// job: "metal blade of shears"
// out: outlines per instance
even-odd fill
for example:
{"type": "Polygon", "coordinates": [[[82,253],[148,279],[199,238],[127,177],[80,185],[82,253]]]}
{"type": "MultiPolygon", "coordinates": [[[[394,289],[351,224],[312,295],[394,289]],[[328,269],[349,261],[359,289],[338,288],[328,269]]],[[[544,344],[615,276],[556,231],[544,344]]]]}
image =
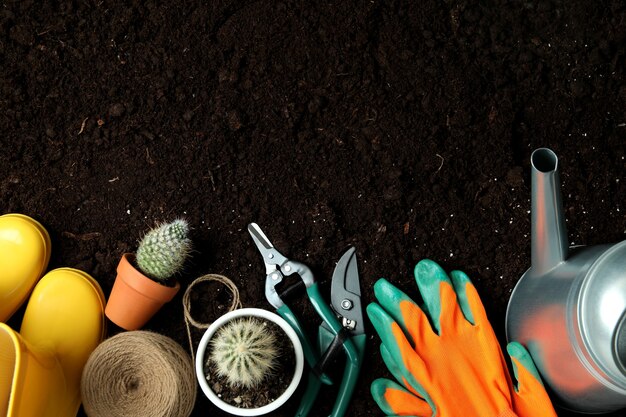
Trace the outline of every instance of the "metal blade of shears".
{"type": "Polygon", "coordinates": [[[352,247],[344,253],[338,262],[333,273],[331,284],[331,305],[333,309],[342,319],[342,325],[349,330],[354,337],[365,332],[361,302],[361,295],[356,252],[354,247],[352,247]]]}
{"type": "Polygon", "coordinates": [[[266,275],[269,275],[280,267],[286,260],[286,259],[281,253],[277,251],[259,226],[255,223],[250,223],[248,226],[248,230],[259,251],[262,255],[266,270],[266,275]]]}

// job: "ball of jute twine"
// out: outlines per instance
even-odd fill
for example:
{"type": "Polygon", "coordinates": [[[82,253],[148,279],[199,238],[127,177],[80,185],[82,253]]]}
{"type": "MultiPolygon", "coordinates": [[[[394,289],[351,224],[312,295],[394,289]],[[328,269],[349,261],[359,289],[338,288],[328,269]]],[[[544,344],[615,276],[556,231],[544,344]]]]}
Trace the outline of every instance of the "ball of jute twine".
{"type": "Polygon", "coordinates": [[[194,367],[190,357],[180,345],[166,336],[147,331],[130,331],[113,336],[99,345],[90,356],[82,374],[81,389],[84,410],[89,417],[134,417],[138,416],[155,417],[189,417],[194,407],[196,396],[196,383],[194,367]]]}
{"type": "Polygon", "coordinates": [[[206,274],[194,280],[187,288],[183,296],[183,305],[184,315],[190,350],[192,358],[195,364],[195,350],[193,344],[190,327],[192,326],[198,329],[207,329],[211,323],[202,323],[195,320],[190,314],[191,304],[190,297],[191,291],[198,283],[214,281],[225,285],[232,295],[232,302],[228,309],[229,312],[242,307],[237,286],[228,278],[222,275],[216,274],[206,274]]]}

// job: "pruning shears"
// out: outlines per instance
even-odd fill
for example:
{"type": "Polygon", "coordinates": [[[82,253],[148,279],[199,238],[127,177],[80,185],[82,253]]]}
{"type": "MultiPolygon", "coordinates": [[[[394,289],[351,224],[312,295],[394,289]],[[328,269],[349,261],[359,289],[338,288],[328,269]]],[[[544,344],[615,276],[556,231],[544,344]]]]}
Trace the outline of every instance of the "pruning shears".
{"type": "Polygon", "coordinates": [[[341,257],[334,271],[331,284],[331,302],[330,306],[324,301],[311,271],[305,264],[288,259],[275,248],[257,224],[250,223],[248,230],[263,258],[266,270],[265,293],[267,300],[276,310],[295,330],[303,346],[304,355],[310,368],[307,387],[295,417],[303,417],[307,416],[318,394],[321,384],[331,385],[332,381],[325,373],[325,369],[332,359],[342,349],[347,357],[343,376],[335,403],[330,417],[343,417],[354,390],[363,358],[366,338],[360,298],[360,288],[355,249],[351,248],[341,257]],[[307,295],[317,314],[323,319],[318,329],[318,342],[316,347],[312,345],[295,315],[289,307],[281,298],[276,287],[284,278],[297,274],[306,287],[307,295]]]}

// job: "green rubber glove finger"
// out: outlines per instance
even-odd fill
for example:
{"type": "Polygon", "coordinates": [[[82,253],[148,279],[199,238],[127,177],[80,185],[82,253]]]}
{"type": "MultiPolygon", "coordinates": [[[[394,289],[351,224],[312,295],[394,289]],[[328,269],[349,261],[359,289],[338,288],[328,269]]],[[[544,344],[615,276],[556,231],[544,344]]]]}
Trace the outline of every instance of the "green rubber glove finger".
{"type": "Polygon", "coordinates": [[[425,417],[429,417],[433,414],[431,408],[426,401],[413,394],[395,382],[384,378],[380,378],[373,381],[371,385],[371,393],[373,398],[383,412],[388,415],[425,417]]]}
{"type": "Polygon", "coordinates": [[[476,289],[468,276],[463,271],[452,271],[450,275],[457,295],[457,302],[467,321],[475,325],[491,326],[484,307],[476,289]]]}
{"type": "Polygon", "coordinates": [[[433,326],[437,334],[441,334],[442,325],[441,318],[445,317],[452,320],[457,314],[454,310],[459,310],[459,306],[456,302],[443,306],[441,302],[441,291],[442,283],[449,285],[453,288],[452,283],[444,270],[435,262],[428,259],[424,259],[415,266],[414,275],[421,295],[424,302],[425,313],[430,317],[433,326]]]}
{"type": "Polygon", "coordinates": [[[466,320],[473,324],[476,324],[473,313],[469,304],[468,297],[466,290],[468,284],[473,285],[470,279],[465,273],[461,271],[455,270],[450,273],[450,278],[454,287],[455,291],[457,295],[457,301],[466,320]]]}
{"type": "Polygon", "coordinates": [[[414,375],[406,371],[406,368],[399,366],[395,359],[391,355],[384,344],[380,344],[380,353],[387,368],[398,382],[402,386],[413,394],[421,398],[429,404],[431,411],[433,415],[436,408],[435,404],[422,385],[415,377],[414,375]]]}
{"type": "Polygon", "coordinates": [[[397,362],[395,360],[389,352],[385,345],[381,343],[380,348],[381,357],[387,368],[391,373],[399,384],[403,385],[405,388],[410,389],[407,379],[407,376],[404,369],[398,366],[397,362]]]}
{"type": "Polygon", "coordinates": [[[400,367],[396,361],[389,352],[384,344],[380,344],[380,348],[381,356],[387,368],[391,373],[399,384],[414,394],[426,400],[430,404],[432,409],[435,409],[429,395],[420,383],[416,380],[414,376],[406,372],[406,368],[400,367]]]}
{"type": "MultiPolygon", "coordinates": [[[[507,351],[511,358],[515,358],[536,380],[540,384],[543,386],[542,380],[529,352],[524,347],[524,346],[517,342],[511,342],[506,346],[507,351]]],[[[514,385],[517,392],[519,392],[519,384],[523,381],[520,381],[520,370],[516,361],[512,361],[512,365],[515,379],[514,385]]]]}
{"type": "Polygon", "coordinates": [[[520,417],[557,417],[556,413],[529,352],[520,344],[516,342],[512,342],[507,345],[507,351],[511,359],[515,381],[510,381],[513,404],[515,413],[520,417]]]}
{"type": "Polygon", "coordinates": [[[405,371],[408,374],[415,372],[421,374],[425,371],[425,366],[423,361],[415,351],[406,337],[403,331],[396,321],[377,303],[370,303],[366,309],[367,314],[382,342],[385,346],[389,354],[405,371]]]}
{"type": "Polygon", "coordinates": [[[422,346],[428,343],[423,339],[429,336],[437,336],[433,330],[428,318],[420,307],[406,294],[382,277],[374,284],[374,294],[379,304],[393,319],[400,327],[409,341],[414,347],[418,345],[422,346]],[[420,331],[421,328],[430,330],[427,332],[420,331]]]}

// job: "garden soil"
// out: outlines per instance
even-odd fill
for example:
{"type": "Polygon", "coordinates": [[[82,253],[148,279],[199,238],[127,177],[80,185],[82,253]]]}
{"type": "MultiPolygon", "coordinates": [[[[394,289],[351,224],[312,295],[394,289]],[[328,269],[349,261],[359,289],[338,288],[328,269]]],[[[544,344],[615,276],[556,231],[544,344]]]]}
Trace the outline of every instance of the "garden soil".
{"type": "MultiPolygon", "coordinates": [[[[331,2],[263,1],[65,1],[4,0],[0,5],[0,211],[26,213],[44,223],[54,242],[50,267],[72,266],[92,274],[109,294],[121,254],[134,251],[140,238],[154,223],[182,216],[190,221],[196,251],[179,279],[184,290],[149,322],[146,329],[164,333],[188,348],[181,298],[190,281],[206,272],[226,275],[238,285],[244,306],[271,309],[264,295],[265,267],[245,227],[256,221],[282,253],[311,267],[326,297],[334,264],[350,245],[357,248],[364,306],[373,300],[372,285],[383,276],[416,297],[412,268],[423,257],[438,261],[445,269],[463,269],[474,281],[501,342],[505,344],[504,319],[509,295],[530,262],[530,153],[537,147],[548,146],[558,154],[570,243],[586,245],[623,240],[626,236],[626,80],[625,73],[626,7],[622,1],[454,1],[448,0],[331,2]]],[[[368,390],[373,378],[389,375],[379,355],[379,340],[368,322],[367,356],[347,416],[381,416],[368,390]]],[[[194,295],[192,313],[198,321],[211,321],[228,308],[229,295],[215,284],[194,295]]],[[[292,301],[308,332],[314,335],[319,320],[304,298],[292,301]]],[[[311,417],[328,416],[337,387],[324,387],[311,417]]],[[[199,393],[193,416],[225,416],[199,393]]],[[[273,415],[292,416],[297,404],[297,397],[273,415]]],[[[194,345],[203,333],[193,330],[194,345]]],[[[109,322],[109,334],[121,331],[109,322]]],[[[562,410],[558,416],[575,416],[562,410]]]]}

